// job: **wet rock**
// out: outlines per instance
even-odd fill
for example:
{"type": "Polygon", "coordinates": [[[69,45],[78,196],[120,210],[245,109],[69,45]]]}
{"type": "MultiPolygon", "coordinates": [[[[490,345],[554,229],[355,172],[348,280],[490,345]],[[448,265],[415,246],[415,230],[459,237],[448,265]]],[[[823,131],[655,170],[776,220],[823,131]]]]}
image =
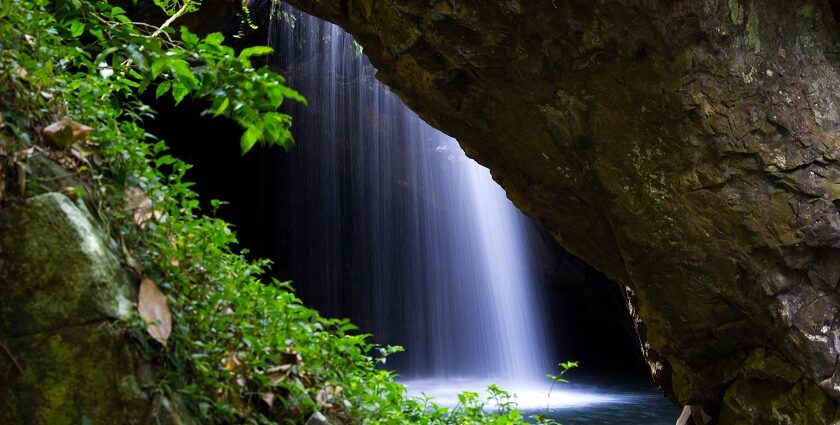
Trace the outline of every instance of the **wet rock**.
{"type": "Polygon", "coordinates": [[[705,1],[655,2],[590,0],[514,2],[500,0],[429,2],[418,0],[289,0],[291,4],[342,26],[354,35],[379,71],[378,76],[427,121],[458,139],[472,157],[491,169],[512,200],[526,213],[540,221],[564,247],[630,289],[630,300],[645,354],[661,386],[677,405],[699,405],[719,423],[777,423],[822,424],[832,420],[837,403],[832,381],[838,354],[838,267],[840,255],[840,215],[835,204],[840,186],[840,63],[834,58],[840,33],[827,2],[796,1],[705,1]]]}

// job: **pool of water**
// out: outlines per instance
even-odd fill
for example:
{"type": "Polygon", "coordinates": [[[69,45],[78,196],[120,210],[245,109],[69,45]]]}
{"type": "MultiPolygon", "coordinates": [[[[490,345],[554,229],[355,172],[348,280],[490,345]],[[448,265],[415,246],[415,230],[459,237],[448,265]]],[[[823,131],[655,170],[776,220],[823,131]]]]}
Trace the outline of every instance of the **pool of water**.
{"type": "Polygon", "coordinates": [[[458,401],[457,394],[463,391],[473,391],[486,394],[486,387],[493,382],[500,387],[515,394],[517,405],[527,415],[545,415],[567,425],[673,425],[679,415],[679,410],[652,385],[602,385],[581,383],[558,385],[552,391],[549,399],[549,383],[529,383],[466,379],[430,380],[417,379],[403,381],[411,395],[429,395],[437,404],[445,406],[455,406],[458,401]]]}

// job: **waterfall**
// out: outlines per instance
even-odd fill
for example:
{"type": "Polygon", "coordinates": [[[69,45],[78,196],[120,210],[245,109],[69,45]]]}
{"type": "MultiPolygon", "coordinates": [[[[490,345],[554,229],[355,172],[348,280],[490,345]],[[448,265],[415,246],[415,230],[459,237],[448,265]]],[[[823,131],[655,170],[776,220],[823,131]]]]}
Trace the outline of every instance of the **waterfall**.
{"type": "Polygon", "coordinates": [[[328,316],[349,316],[380,342],[403,345],[408,350],[387,363],[405,377],[439,379],[461,377],[497,379],[509,382],[544,380],[552,364],[534,253],[529,252],[536,236],[532,224],[513,206],[487,170],[468,158],[455,140],[430,127],[373,77],[376,71],[347,33],[333,25],[281,5],[273,8],[268,40],[276,51],[269,64],[287,77],[289,83],[309,100],[309,106],[289,106],[297,147],[269,165],[285,189],[276,195],[287,207],[278,219],[287,222],[277,241],[278,260],[274,268],[293,277],[300,296],[328,316]]]}

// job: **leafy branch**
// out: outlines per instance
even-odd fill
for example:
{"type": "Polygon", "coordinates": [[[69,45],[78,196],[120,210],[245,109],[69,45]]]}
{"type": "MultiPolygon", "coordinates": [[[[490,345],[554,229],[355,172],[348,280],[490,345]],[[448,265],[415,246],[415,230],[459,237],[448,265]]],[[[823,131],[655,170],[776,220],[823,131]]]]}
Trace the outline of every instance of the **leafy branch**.
{"type": "Polygon", "coordinates": [[[237,122],[244,130],[239,144],[243,155],[252,149],[255,144],[279,145],[287,149],[294,143],[290,130],[291,117],[278,111],[286,99],[307,103],[301,95],[287,86],[283,77],[265,67],[255,67],[252,58],[272,54],[274,49],[266,46],[255,46],[244,49],[238,53],[231,47],[224,44],[224,36],[220,33],[211,33],[202,39],[182,26],[179,40],[173,40],[171,26],[180,16],[193,10],[198,4],[192,0],[180,4],[163,25],[148,35],[144,35],[125,14],[123,9],[100,3],[83,3],[65,12],[63,20],[71,38],[90,38],[94,43],[85,49],[100,52],[91,60],[82,60],[83,65],[111,80],[113,92],[136,92],[141,94],[152,85],[158,98],[169,92],[177,104],[187,97],[209,100],[211,106],[203,112],[215,116],[224,116],[237,122]]]}

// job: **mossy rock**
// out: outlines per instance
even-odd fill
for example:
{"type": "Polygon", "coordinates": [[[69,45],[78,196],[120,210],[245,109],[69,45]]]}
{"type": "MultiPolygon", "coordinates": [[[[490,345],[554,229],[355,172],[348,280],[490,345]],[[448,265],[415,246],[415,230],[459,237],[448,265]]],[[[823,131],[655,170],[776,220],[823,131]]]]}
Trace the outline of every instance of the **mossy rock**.
{"type": "Polygon", "coordinates": [[[39,154],[35,154],[27,159],[25,163],[26,177],[26,196],[31,197],[51,192],[60,192],[72,189],[81,193],[85,191],[85,185],[68,171],[60,165],[43,155],[39,154]]]}
{"type": "Polygon", "coordinates": [[[37,425],[118,424],[140,423],[146,414],[149,402],[135,371],[136,362],[122,335],[117,334],[108,322],[97,322],[11,339],[7,345],[10,354],[0,358],[0,381],[5,382],[0,391],[0,423],[37,425]]]}
{"type": "Polygon", "coordinates": [[[114,252],[113,242],[85,209],[80,200],[78,205],[62,194],[51,192],[32,197],[21,204],[0,212],[0,344],[0,424],[174,424],[187,423],[182,416],[154,407],[161,402],[147,395],[149,385],[155,382],[154,368],[137,351],[126,335],[121,332],[122,324],[134,315],[136,294],[135,288],[114,252]]]}
{"type": "Polygon", "coordinates": [[[836,407],[835,403],[813,383],[803,379],[792,385],[785,385],[776,380],[772,382],[743,378],[739,378],[726,391],[719,419],[721,424],[771,424],[804,425],[820,425],[830,423],[836,407]]]}
{"type": "Polygon", "coordinates": [[[0,322],[5,334],[11,337],[24,336],[104,319],[128,319],[134,310],[132,299],[136,299],[134,287],[121,267],[110,240],[84,209],[60,193],[47,193],[27,199],[23,204],[0,212],[0,322]]]}

